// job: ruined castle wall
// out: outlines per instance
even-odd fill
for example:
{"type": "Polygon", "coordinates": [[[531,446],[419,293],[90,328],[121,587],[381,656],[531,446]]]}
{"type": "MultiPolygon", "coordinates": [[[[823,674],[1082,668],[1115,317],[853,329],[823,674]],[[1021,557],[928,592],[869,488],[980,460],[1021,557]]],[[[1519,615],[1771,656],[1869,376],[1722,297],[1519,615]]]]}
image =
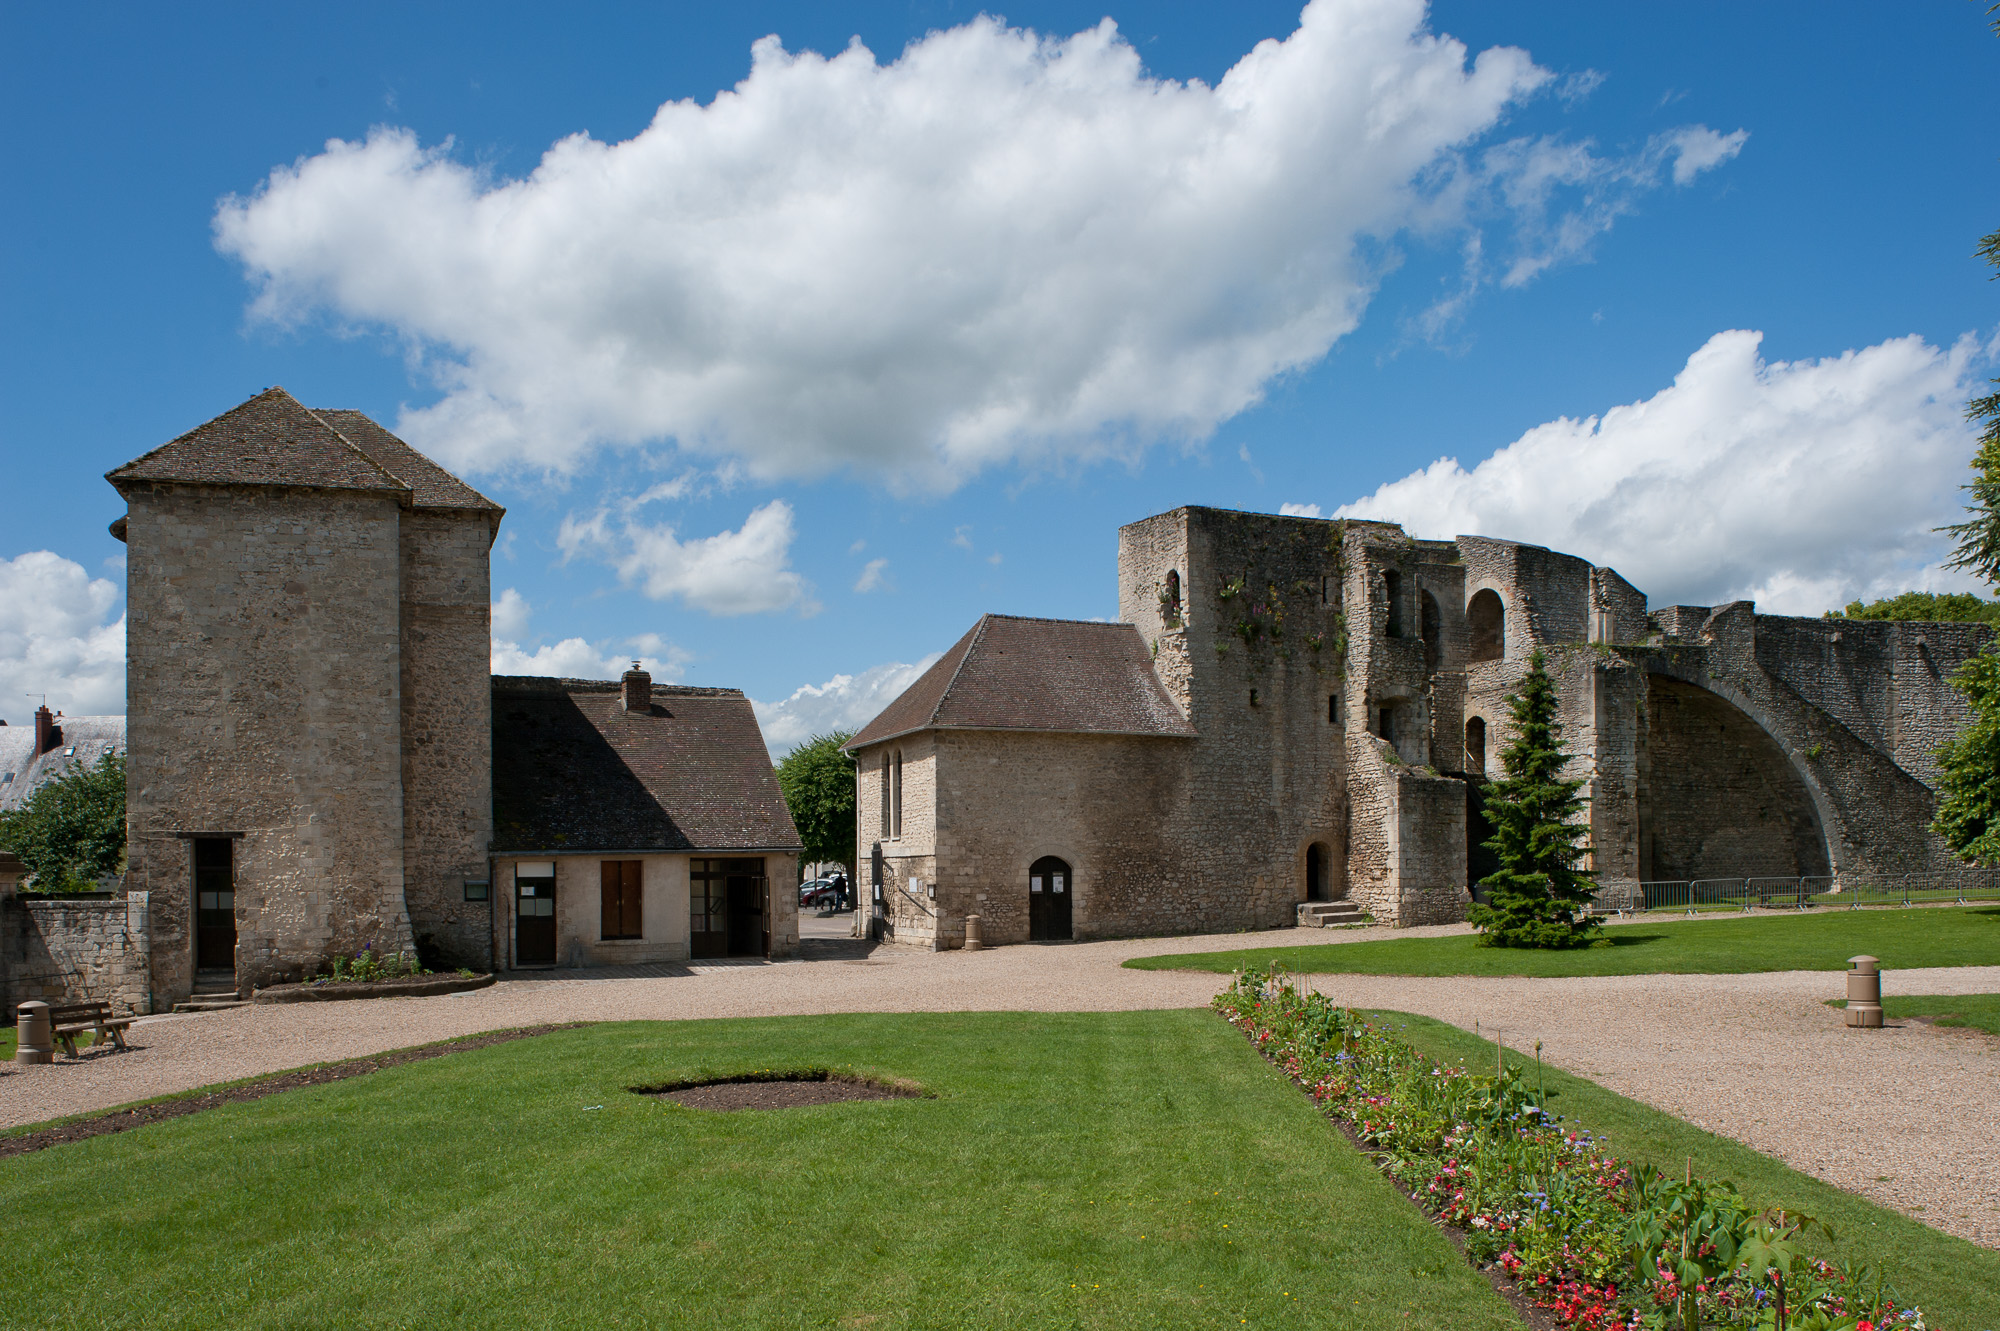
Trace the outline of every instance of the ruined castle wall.
{"type": "Polygon", "coordinates": [[[128,814],[131,888],[150,894],[155,994],[162,1003],[186,996],[194,978],[191,833],[235,833],[238,984],[251,986],[293,976],[333,950],[409,947],[412,938],[403,900],[400,623],[395,589],[400,581],[399,513],[395,497],[356,492],[157,486],[128,493],[128,814]]]}
{"type": "Polygon", "coordinates": [[[488,903],[464,901],[463,882],[487,878],[486,851],[491,839],[490,545],[494,530],[491,515],[481,510],[421,510],[403,515],[401,526],[402,593],[400,606],[404,816],[404,891],[415,937],[426,954],[434,948],[446,965],[484,968],[491,964],[488,903]]]}

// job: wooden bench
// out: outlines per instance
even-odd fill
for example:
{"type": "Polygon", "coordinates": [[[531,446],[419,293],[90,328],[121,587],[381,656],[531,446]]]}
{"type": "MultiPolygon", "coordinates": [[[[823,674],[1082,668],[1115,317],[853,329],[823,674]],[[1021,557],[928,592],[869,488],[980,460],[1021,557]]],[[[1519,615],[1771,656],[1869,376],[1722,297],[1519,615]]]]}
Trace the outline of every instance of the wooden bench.
{"type": "Polygon", "coordinates": [[[108,1039],[117,1050],[128,1050],[123,1032],[131,1025],[131,1017],[113,1017],[110,1005],[102,1001],[51,1007],[48,1013],[53,1039],[72,1058],[79,1057],[75,1041],[77,1036],[87,1033],[95,1033],[100,1046],[108,1039]]]}

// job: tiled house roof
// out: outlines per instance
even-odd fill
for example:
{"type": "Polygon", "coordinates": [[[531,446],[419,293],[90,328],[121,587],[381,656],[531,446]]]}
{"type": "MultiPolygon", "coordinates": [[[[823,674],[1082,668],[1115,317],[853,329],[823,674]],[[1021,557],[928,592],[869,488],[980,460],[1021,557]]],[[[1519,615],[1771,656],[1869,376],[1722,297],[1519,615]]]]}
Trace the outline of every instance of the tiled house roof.
{"type": "Polygon", "coordinates": [[[1197,732],[1168,697],[1155,672],[1146,645],[1133,625],[986,615],[934,665],[848,743],[849,751],[919,729],[949,728],[1194,737],[1197,732]]]}
{"type": "Polygon", "coordinates": [[[417,508],[485,510],[498,514],[505,511],[357,410],[306,408],[281,387],[275,387],[107,474],[110,482],[171,482],[224,485],[273,485],[380,491],[407,495],[417,508]]]}
{"type": "Polygon", "coordinates": [[[650,714],[625,712],[617,682],[505,676],[493,678],[493,744],[494,854],[600,851],[799,851],[801,846],[750,702],[739,690],[654,685],[650,714]]]}
{"type": "Polygon", "coordinates": [[[126,751],[126,718],[122,716],[57,717],[61,738],[45,752],[37,755],[35,726],[0,726],[0,813],[19,807],[35,789],[76,766],[93,766],[107,753],[126,751]]]}

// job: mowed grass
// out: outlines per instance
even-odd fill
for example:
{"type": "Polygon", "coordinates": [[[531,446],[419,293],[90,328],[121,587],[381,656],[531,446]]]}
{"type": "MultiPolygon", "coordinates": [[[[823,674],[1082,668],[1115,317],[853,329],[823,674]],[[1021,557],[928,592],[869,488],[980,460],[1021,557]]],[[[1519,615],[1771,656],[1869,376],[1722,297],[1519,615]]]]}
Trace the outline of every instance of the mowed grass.
{"type": "Polygon", "coordinates": [[[1140,969],[1196,969],[1222,973],[1281,965],[1294,972],[1438,976],[1597,976],[1660,973],[1739,973],[1800,970],[1845,970],[1850,956],[1878,956],[1884,970],[2000,964],[2000,906],[1748,916],[1729,920],[1644,921],[1606,927],[1603,938],[1587,948],[1549,951],[1480,946],[1476,934],[1135,957],[1124,965],[1140,969]]]}
{"type": "Polygon", "coordinates": [[[1518,1328],[1518,1321],[1477,1272],[1233,1029],[1206,1011],[1105,1014],[914,1014],[603,1025],[494,1046],[0,1161],[0,1213],[14,1219],[0,1324],[23,1327],[531,1326],[536,1327],[1197,1327],[1518,1328]],[[630,1084],[805,1065],[916,1079],[936,1097],[718,1115],[628,1093],[630,1084]]]}
{"type": "MultiPolygon", "coordinates": [[[[1883,1000],[1884,1015],[1892,1019],[1919,1016],[1935,1018],[1934,1025],[1949,1027],[1971,1027],[2000,1037],[2000,993],[1950,996],[1885,996],[1883,1000]]],[[[1832,1000],[1828,1005],[1845,1008],[1845,1000],[1832,1000]]]]}
{"type": "MultiPolygon", "coordinates": [[[[1679,1177],[1690,1161],[1695,1173],[1736,1183],[1755,1204],[1803,1211],[1833,1226],[1837,1240],[1820,1254],[1861,1262],[1887,1276],[1903,1298],[1924,1308],[1929,1324],[1972,1331],[2000,1327],[2000,1253],[1941,1232],[1908,1216],[1795,1170],[1770,1157],[1552,1067],[1542,1067],[1548,1109],[1607,1137],[1612,1154],[1679,1177]]],[[[1496,1045],[1445,1023],[1410,1013],[1370,1013],[1395,1035],[1441,1061],[1463,1060],[1474,1069],[1493,1069],[1496,1045]]],[[[1525,1069],[1531,1086],[1536,1078],[1534,1059],[1509,1050],[1508,1064],[1525,1069]]],[[[1942,1216],[1960,1209],[1956,1197],[1937,1197],[1930,1210],[1942,1216]]],[[[1921,1112],[1921,1095],[1912,1099],[1913,1110],[1921,1112]]]]}

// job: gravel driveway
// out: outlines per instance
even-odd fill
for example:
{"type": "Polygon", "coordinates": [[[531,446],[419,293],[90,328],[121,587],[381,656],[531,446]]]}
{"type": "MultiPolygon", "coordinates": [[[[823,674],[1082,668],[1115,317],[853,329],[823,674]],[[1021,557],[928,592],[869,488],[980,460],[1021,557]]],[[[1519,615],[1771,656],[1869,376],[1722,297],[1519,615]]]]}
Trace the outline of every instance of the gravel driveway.
{"type": "MultiPolygon", "coordinates": [[[[1465,1027],[1500,1028],[1511,1046],[1542,1040],[1547,1061],[1988,1247],[2000,1248],[2000,1146],[1992,1129],[2000,1099],[2000,1043],[1980,1034],[1896,1022],[1878,1032],[1850,1031],[1823,1000],[1844,994],[1840,973],[1790,972],[1733,976],[1645,976],[1569,979],[1326,976],[1317,985],[1342,1003],[1423,1013],[1465,1027]]],[[[433,998],[253,1007],[199,1015],[144,1019],[132,1029],[132,1053],[0,1071],[0,1127],[39,1121],[220,1081],[504,1027],[573,1020],[702,1018],[827,1013],[997,1010],[1096,1011],[1204,1006],[1223,980],[1210,973],[1123,970],[1118,964],[1132,955],[1462,932],[1464,925],[1430,929],[1299,930],[1213,937],[1008,947],[977,953],[932,953],[807,937],[810,960],[602,978],[579,972],[500,982],[485,990],[433,998]]],[[[2000,993],[2000,966],[1897,972],[1888,977],[1892,993],[2000,993]]]]}

